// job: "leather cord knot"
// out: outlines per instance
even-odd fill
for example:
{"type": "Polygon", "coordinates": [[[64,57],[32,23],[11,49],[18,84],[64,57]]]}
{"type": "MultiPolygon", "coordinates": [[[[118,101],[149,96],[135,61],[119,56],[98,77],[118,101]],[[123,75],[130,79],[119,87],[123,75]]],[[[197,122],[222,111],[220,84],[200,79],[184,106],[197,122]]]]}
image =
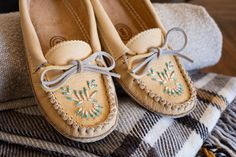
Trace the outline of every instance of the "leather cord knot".
{"type": "Polygon", "coordinates": [[[77,69],[76,68],[77,72],[78,73],[84,72],[83,71],[82,62],[79,60],[72,60],[70,64],[72,65],[76,65],[77,69]]]}
{"type": "Polygon", "coordinates": [[[163,55],[172,55],[180,57],[189,61],[189,62],[193,62],[193,60],[182,54],[179,53],[183,50],[184,50],[187,45],[187,36],[185,32],[180,28],[177,27],[170,29],[167,33],[165,37],[163,45],[160,47],[154,47],[149,49],[149,53],[138,55],[131,57],[128,62],[128,70],[129,70],[131,75],[135,78],[140,78],[144,75],[151,65],[152,62],[158,58],[163,55]],[[167,44],[169,37],[170,33],[175,31],[176,32],[180,32],[182,33],[184,37],[184,41],[183,45],[180,49],[174,50],[168,48],[167,44]],[[142,73],[140,74],[138,74],[136,73],[142,69],[144,69],[142,73]],[[134,68],[133,65],[134,63],[137,63],[134,68]]]}

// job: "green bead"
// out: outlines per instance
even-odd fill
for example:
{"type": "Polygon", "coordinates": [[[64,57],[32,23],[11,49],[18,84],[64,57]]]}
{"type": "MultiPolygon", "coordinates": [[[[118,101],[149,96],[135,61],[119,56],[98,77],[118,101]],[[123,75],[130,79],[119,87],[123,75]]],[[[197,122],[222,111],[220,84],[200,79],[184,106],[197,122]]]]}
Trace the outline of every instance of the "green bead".
{"type": "Polygon", "coordinates": [[[67,97],[67,100],[72,101],[73,101],[73,98],[69,97],[67,97]]]}
{"type": "Polygon", "coordinates": [[[82,109],[80,109],[76,111],[77,115],[79,115],[82,109]]]}
{"type": "Polygon", "coordinates": [[[81,90],[79,92],[83,98],[84,95],[84,92],[81,90]]]}
{"type": "Polygon", "coordinates": [[[99,114],[99,112],[95,112],[95,115],[98,116],[99,114]]]}
{"type": "Polygon", "coordinates": [[[63,91],[66,91],[64,87],[59,88],[63,91]]]}
{"type": "Polygon", "coordinates": [[[69,93],[72,89],[69,85],[67,88],[67,89],[69,93]]]}
{"type": "Polygon", "coordinates": [[[158,79],[156,78],[152,78],[153,81],[156,81],[158,79]]]}
{"type": "Polygon", "coordinates": [[[167,70],[165,68],[164,71],[165,75],[167,72],[167,70]]]}
{"type": "Polygon", "coordinates": [[[91,89],[91,85],[89,81],[87,81],[87,84],[90,89],[91,89]]]}
{"type": "Polygon", "coordinates": [[[84,112],[82,112],[81,117],[84,118],[84,112]]]}
{"type": "Polygon", "coordinates": [[[168,63],[165,63],[165,65],[168,69],[168,63]]]}

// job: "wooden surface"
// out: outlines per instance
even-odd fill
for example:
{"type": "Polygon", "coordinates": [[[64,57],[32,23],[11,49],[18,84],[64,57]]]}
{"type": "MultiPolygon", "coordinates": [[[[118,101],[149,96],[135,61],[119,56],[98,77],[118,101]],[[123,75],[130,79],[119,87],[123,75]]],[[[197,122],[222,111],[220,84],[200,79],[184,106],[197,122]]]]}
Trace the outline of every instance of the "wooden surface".
{"type": "Polygon", "coordinates": [[[208,72],[214,72],[229,75],[236,76],[236,0],[191,0],[190,3],[197,4],[204,6],[212,17],[213,17],[220,28],[222,32],[223,36],[223,43],[224,41],[223,48],[223,54],[221,59],[219,63],[215,66],[204,69],[203,71],[208,72]]]}

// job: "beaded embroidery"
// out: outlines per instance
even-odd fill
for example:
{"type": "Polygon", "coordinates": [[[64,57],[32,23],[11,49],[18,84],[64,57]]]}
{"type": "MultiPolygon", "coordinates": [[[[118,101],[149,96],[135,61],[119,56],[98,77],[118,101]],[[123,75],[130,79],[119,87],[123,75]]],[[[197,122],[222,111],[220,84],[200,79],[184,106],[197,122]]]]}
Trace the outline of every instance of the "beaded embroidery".
{"type": "Polygon", "coordinates": [[[173,69],[174,66],[173,65],[171,62],[166,62],[165,65],[164,71],[161,72],[155,71],[151,68],[149,69],[149,73],[146,75],[149,76],[153,81],[157,81],[160,82],[161,86],[163,86],[164,87],[163,92],[169,95],[170,97],[170,95],[174,96],[183,94],[183,85],[181,83],[177,82],[176,76],[175,75],[175,71],[173,69]]]}
{"type": "Polygon", "coordinates": [[[61,93],[65,96],[68,101],[73,101],[78,108],[76,111],[76,114],[82,118],[84,118],[88,119],[89,117],[94,118],[100,114],[102,110],[102,106],[98,103],[95,97],[96,97],[98,91],[97,90],[93,90],[97,87],[97,83],[96,85],[95,80],[90,80],[92,81],[87,81],[87,86],[89,87],[83,87],[82,90],[76,90],[71,88],[70,86],[64,87],[61,88],[61,93]],[[81,105],[86,105],[86,109],[84,106],[81,105]],[[92,106],[87,106],[87,105],[91,105],[92,106]]]}

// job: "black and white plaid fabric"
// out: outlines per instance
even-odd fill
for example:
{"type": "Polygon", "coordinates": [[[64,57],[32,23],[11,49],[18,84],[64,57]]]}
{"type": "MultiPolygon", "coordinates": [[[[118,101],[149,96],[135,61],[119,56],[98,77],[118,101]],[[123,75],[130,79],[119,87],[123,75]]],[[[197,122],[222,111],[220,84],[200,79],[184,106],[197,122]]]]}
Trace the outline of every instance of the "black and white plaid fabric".
{"type": "Polygon", "coordinates": [[[163,117],[148,111],[139,106],[126,95],[119,96],[119,123],[116,129],[106,138],[97,142],[85,144],[69,140],[65,138],[54,130],[41,115],[32,98],[23,99],[10,102],[6,105],[2,104],[0,106],[1,111],[0,114],[0,154],[7,157],[16,156],[30,157],[33,156],[77,156],[81,157],[86,156],[96,156],[139,157],[194,157],[216,124],[221,114],[226,108],[228,104],[232,102],[236,95],[236,78],[228,77],[211,73],[207,74],[195,73],[192,77],[198,90],[198,99],[196,109],[190,114],[182,118],[175,119],[167,117],[163,117]],[[16,109],[20,105],[25,107],[16,109]]]}

